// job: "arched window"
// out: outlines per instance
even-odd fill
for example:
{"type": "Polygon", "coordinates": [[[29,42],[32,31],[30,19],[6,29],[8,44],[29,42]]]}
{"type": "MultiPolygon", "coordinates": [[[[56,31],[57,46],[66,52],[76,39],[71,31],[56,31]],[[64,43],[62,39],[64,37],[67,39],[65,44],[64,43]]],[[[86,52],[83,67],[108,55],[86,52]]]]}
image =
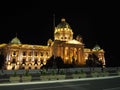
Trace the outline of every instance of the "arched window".
{"type": "Polygon", "coordinates": [[[23,54],[23,56],[26,56],[26,51],[24,51],[23,54]]]}
{"type": "Polygon", "coordinates": [[[41,56],[43,56],[43,52],[41,52],[41,56]]]}
{"type": "Polygon", "coordinates": [[[37,67],[34,68],[37,69],[37,67]]]}
{"type": "Polygon", "coordinates": [[[35,59],[35,63],[36,65],[38,60],[36,59],[35,59]]]}
{"type": "Polygon", "coordinates": [[[31,67],[28,68],[31,69],[31,67]]]}
{"type": "Polygon", "coordinates": [[[22,64],[25,64],[26,60],[27,59],[23,59],[22,64]]]}
{"type": "Polygon", "coordinates": [[[16,63],[16,59],[14,59],[13,58],[12,63],[16,63]]]}

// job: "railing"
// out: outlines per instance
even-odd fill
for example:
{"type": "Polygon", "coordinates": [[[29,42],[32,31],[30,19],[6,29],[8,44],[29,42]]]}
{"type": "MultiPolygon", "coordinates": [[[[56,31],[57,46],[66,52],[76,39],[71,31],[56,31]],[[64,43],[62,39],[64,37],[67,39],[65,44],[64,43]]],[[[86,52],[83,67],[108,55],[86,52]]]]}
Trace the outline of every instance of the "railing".
{"type": "MultiPolygon", "coordinates": [[[[26,73],[27,72],[30,74],[37,74],[48,73],[46,74],[55,73],[64,73],[65,74],[70,73],[81,72],[81,71],[85,72],[94,71],[98,71],[99,72],[103,70],[99,67],[93,67],[95,68],[90,67],[92,68],[85,67],[83,68],[72,68],[58,69],[60,70],[56,69],[49,69],[45,70],[47,69],[42,69],[28,70],[0,70],[0,75],[12,75],[17,74],[22,75],[26,73]]],[[[116,71],[120,71],[120,67],[109,67],[102,69],[105,71],[112,72],[116,71]]]]}

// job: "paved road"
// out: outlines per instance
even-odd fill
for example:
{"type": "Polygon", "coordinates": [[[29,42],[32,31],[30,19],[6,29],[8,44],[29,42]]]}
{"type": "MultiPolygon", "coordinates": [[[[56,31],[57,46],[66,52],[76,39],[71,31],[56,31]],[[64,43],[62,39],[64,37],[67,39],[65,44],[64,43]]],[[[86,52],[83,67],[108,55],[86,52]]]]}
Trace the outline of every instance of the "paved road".
{"type": "Polygon", "coordinates": [[[101,77],[95,78],[80,79],[62,80],[52,81],[34,82],[21,83],[7,84],[1,84],[0,86],[0,90],[120,90],[120,76],[112,76],[114,77],[109,77],[105,78],[103,77],[99,78],[101,77]]]}

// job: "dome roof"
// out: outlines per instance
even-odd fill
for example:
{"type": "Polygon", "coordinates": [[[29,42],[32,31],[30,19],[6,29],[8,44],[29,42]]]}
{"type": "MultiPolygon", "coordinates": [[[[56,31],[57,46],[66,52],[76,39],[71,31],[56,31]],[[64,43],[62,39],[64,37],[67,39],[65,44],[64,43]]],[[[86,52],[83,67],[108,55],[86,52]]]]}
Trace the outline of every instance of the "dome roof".
{"type": "Polygon", "coordinates": [[[61,21],[57,26],[57,28],[71,28],[69,24],[66,22],[64,18],[62,18],[61,21]]]}
{"type": "Polygon", "coordinates": [[[20,40],[16,37],[14,37],[11,41],[10,43],[13,44],[21,44],[20,40]]]}
{"type": "Polygon", "coordinates": [[[94,50],[100,50],[101,49],[99,45],[95,45],[93,49],[94,50]]]}

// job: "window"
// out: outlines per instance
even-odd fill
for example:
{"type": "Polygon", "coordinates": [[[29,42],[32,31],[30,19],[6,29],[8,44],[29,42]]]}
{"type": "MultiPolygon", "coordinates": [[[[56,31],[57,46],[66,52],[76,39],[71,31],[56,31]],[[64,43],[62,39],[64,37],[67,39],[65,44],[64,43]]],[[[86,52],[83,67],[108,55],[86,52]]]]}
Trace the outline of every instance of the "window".
{"type": "Polygon", "coordinates": [[[35,63],[36,65],[38,60],[36,59],[35,59],[35,63]]]}
{"type": "Polygon", "coordinates": [[[67,39],[67,37],[64,38],[67,39]]]}
{"type": "Polygon", "coordinates": [[[24,56],[26,56],[26,52],[24,50],[23,55],[24,56]]]}
{"type": "Polygon", "coordinates": [[[14,59],[13,58],[12,63],[16,63],[16,59],[14,59]]]}
{"type": "Polygon", "coordinates": [[[23,64],[25,64],[26,59],[23,59],[22,65],[23,64]]]}
{"type": "Polygon", "coordinates": [[[32,51],[31,53],[30,51],[28,55],[31,56],[32,55],[32,51]]]}
{"type": "Polygon", "coordinates": [[[48,52],[46,52],[46,56],[48,56],[48,52]]]}
{"type": "Polygon", "coordinates": [[[41,52],[41,56],[43,56],[43,52],[41,52]]]}
{"type": "Polygon", "coordinates": [[[38,53],[36,52],[34,52],[34,54],[36,57],[38,53]]]}
{"type": "Polygon", "coordinates": [[[13,55],[15,56],[16,55],[16,51],[13,51],[13,55]]]}

